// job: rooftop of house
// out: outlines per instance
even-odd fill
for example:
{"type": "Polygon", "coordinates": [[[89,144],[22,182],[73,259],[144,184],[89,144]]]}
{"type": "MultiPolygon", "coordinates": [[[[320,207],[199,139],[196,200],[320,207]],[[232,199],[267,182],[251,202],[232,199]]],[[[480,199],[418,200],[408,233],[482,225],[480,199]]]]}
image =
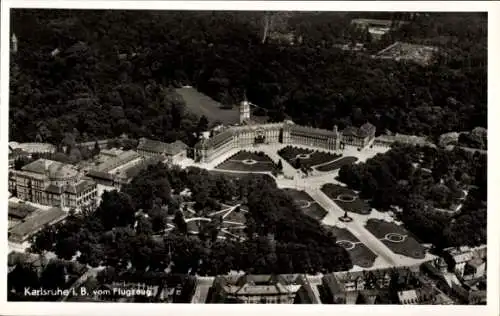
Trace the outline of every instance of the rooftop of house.
{"type": "Polygon", "coordinates": [[[411,290],[398,291],[397,295],[398,295],[399,302],[410,301],[412,301],[417,302],[418,298],[417,291],[413,289],[411,290]]]}
{"type": "Polygon", "coordinates": [[[125,151],[118,148],[112,148],[110,149],[104,149],[100,150],[100,154],[102,155],[116,157],[123,153],[125,151]]]}
{"type": "Polygon", "coordinates": [[[78,176],[79,172],[75,166],[51,160],[43,159],[39,159],[35,161],[26,165],[21,169],[25,172],[35,173],[40,175],[44,175],[48,177],[52,180],[63,180],[73,178],[78,176]]]}
{"type": "Polygon", "coordinates": [[[372,270],[364,271],[346,271],[336,272],[329,274],[325,275],[323,279],[325,284],[329,288],[332,293],[337,293],[344,292],[346,288],[345,287],[346,284],[352,282],[363,282],[369,277],[373,277],[379,279],[390,280],[392,276],[392,273],[397,272],[400,278],[401,279],[418,272],[417,271],[416,268],[399,267],[394,269],[389,268],[372,270]]]}
{"type": "Polygon", "coordinates": [[[109,173],[104,171],[95,170],[91,169],[93,170],[88,170],[90,171],[86,174],[89,176],[96,179],[101,179],[109,181],[113,181],[114,180],[114,176],[113,175],[109,173]]]}
{"type": "Polygon", "coordinates": [[[138,152],[131,150],[127,150],[129,151],[124,151],[118,154],[118,155],[104,161],[100,164],[93,168],[94,170],[102,172],[108,172],[118,167],[136,159],[141,158],[141,155],[137,153],[138,152]]]}
{"type": "Polygon", "coordinates": [[[393,135],[384,135],[377,136],[377,140],[384,141],[396,142],[407,143],[427,143],[427,141],[426,137],[422,137],[414,135],[397,134],[393,135]]]}
{"type": "Polygon", "coordinates": [[[483,264],[486,263],[480,258],[475,258],[471,260],[466,264],[472,267],[477,269],[479,267],[483,264]]]}
{"type": "Polygon", "coordinates": [[[175,155],[186,149],[188,146],[180,140],[176,140],[176,141],[171,143],[167,143],[155,140],[145,138],[141,138],[137,149],[146,151],[155,152],[161,154],[171,155],[175,155]]]}
{"type": "Polygon", "coordinates": [[[409,22],[404,21],[387,19],[372,19],[359,18],[351,20],[352,25],[353,24],[358,24],[376,26],[387,27],[391,27],[391,25],[400,25],[408,23],[409,22]]]}
{"type": "Polygon", "coordinates": [[[215,135],[208,139],[203,139],[198,142],[195,146],[195,148],[199,148],[202,149],[206,148],[215,147],[229,138],[233,136],[234,136],[234,131],[231,129],[227,129],[215,135]]]}
{"type": "Polygon", "coordinates": [[[83,192],[88,189],[96,186],[96,184],[94,181],[90,180],[82,180],[75,184],[69,185],[67,185],[64,190],[64,191],[69,193],[78,194],[83,192]]]}
{"type": "Polygon", "coordinates": [[[298,125],[292,124],[294,125],[290,125],[290,130],[291,132],[295,132],[311,134],[319,135],[327,137],[337,137],[337,133],[333,130],[331,130],[316,128],[308,126],[304,126],[298,125]]]}
{"type": "Polygon", "coordinates": [[[473,247],[464,246],[458,247],[451,247],[444,249],[444,252],[451,256],[456,263],[461,263],[466,262],[471,260],[475,257],[486,258],[486,245],[479,245],[481,246],[473,247]]]}
{"type": "Polygon", "coordinates": [[[38,254],[19,252],[13,251],[8,254],[8,266],[14,266],[21,263],[29,263],[33,265],[35,267],[39,267],[47,263],[50,260],[46,257],[38,254]]]}
{"type": "Polygon", "coordinates": [[[37,231],[45,225],[58,221],[63,220],[68,214],[59,208],[55,207],[47,210],[40,210],[28,217],[17,225],[13,227],[9,230],[9,235],[14,235],[15,237],[24,239],[37,231]]]}
{"type": "Polygon", "coordinates": [[[229,275],[225,276],[217,277],[216,283],[221,284],[225,292],[235,295],[266,295],[289,294],[293,294],[297,292],[301,286],[299,283],[299,275],[229,275]]]}
{"type": "Polygon", "coordinates": [[[9,201],[8,206],[8,215],[9,217],[13,217],[19,219],[23,219],[30,215],[39,209],[28,204],[22,204],[9,201]]]}

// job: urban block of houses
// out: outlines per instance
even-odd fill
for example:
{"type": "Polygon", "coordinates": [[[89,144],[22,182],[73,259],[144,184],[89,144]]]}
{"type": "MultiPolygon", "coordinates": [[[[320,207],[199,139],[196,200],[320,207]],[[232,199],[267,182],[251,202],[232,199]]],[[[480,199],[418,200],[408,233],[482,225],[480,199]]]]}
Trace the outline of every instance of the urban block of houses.
{"type": "Polygon", "coordinates": [[[53,225],[64,220],[67,217],[68,213],[57,207],[55,207],[48,209],[24,208],[13,203],[9,203],[9,224],[8,237],[9,241],[17,243],[23,243],[25,242],[39,231],[46,225],[53,225]]]}
{"type": "Polygon", "coordinates": [[[192,298],[191,303],[223,302],[228,303],[282,303],[320,304],[429,304],[435,301],[438,293],[428,282],[422,282],[419,266],[409,268],[383,269],[351,272],[345,271],[324,275],[286,274],[280,275],[248,275],[241,273],[233,273],[226,275],[214,277],[196,277],[196,286],[192,298]],[[391,287],[391,282],[396,282],[398,287],[391,287]]]}
{"type": "Polygon", "coordinates": [[[460,280],[461,279],[468,280],[484,276],[486,271],[486,262],[487,248],[485,244],[477,247],[467,247],[469,246],[453,247],[444,249],[444,257],[448,264],[460,280]]]}
{"type": "Polygon", "coordinates": [[[486,246],[473,247],[475,248],[465,247],[451,248],[445,249],[444,259],[440,258],[432,262],[427,262],[422,265],[422,270],[437,281],[436,284],[438,288],[451,297],[464,304],[486,304],[486,246]]]}
{"type": "Polygon", "coordinates": [[[428,285],[420,281],[420,274],[417,267],[411,267],[409,268],[379,269],[375,270],[350,272],[350,271],[336,272],[324,276],[323,284],[327,290],[329,303],[340,304],[357,304],[361,303],[376,304],[427,304],[433,301],[435,293],[428,285]],[[399,301],[395,302],[390,298],[391,282],[396,282],[401,289],[396,293],[399,301]]]}
{"type": "Polygon", "coordinates": [[[97,184],[93,181],[87,178],[78,170],[72,165],[45,159],[39,159],[26,165],[19,170],[9,170],[9,192],[23,200],[38,204],[79,209],[86,207],[94,207],[97,199],[97,184]]]}

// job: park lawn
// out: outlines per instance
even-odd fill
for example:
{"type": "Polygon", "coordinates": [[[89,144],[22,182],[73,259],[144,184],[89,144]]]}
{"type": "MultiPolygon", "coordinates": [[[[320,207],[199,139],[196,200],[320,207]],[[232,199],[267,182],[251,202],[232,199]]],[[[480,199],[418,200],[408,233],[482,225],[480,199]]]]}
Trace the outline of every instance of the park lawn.
{"type": "Polygon", "coordinates": [[[184,100],[188,109],[199,116],[205,116],[211,122],[219,121],[220,122],[227,125],[239,122],[239,109],[236,107],[229,109],[223,109],[221,104],[208,96],[198,91],[194,88],[179,88],[175,90],[184,100]]]}
{"type": "Polygon", "coordinates": [[[365,201],[359,198],[359,196],[351,189],[334,184],[330,183],[326,183],[321,189],[330,199],[345,211],[351,212],[364,215],[370,214],[371,210],[369,204],[365,201]],[[356,197],[355,201],[348,202],[337,200],[337,196],[344,194],[356,197]]]}
{"type": "MultiPolygon", "coordinates": [[[[347,250],[351,258],[353,264],[361,267],[366,268],[372,267],[377,257],[371,250],[362,243],[357,243],[353,249],[347,250]]],[[[328,227],[327,230],[331,231],[336,237],[337,241],[344,240],[355,242],[359,242],[359,240],[351,233],[346,229],[341,229],[337,227],[328,227]]]]}
{"type": "Polygon", "coordinates": [[[379,239],[383,238],[389,233],[395,233],[408,236],[403,242],[392,242],[388,240],[382,240],[382,242],[390,248],[394,253],[417,259],[423,259],[425,256],[425,248],[421,245],[418,242],[408,231],[401,226],[388,222],[376,219],[369,219],[365,227],[375,236],[379,239]]]}
{"type": "Polygon", "coordinates": [[[283,190],[295,201],[296,201],[298,206],[303,212],[305,214],[319,221],[320,221],[329,213],[325,209],[316,203],[313,198],[309,196],[306,192],[298,190],[288,188],[283,190]],[[301,201],[307,201],[312,203],[308,208],[302,208],[303,205],[301,201]]]}
{"type": "Polygon", "coordinates": [[[333,171],[339,169],[343,166],[345,165],[349,165],[354,163],[359,159],[355,157],[347,156],[349,157],[344,157],[340,159],[336,160],[332,162],[315,168],[317,171],[324,172],[333,171]]]}

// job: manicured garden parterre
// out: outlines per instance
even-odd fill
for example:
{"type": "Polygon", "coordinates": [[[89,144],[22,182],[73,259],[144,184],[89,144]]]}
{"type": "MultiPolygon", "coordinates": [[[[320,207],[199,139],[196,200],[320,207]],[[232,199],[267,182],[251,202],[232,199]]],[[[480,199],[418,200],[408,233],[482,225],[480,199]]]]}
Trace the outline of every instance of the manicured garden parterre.
{"type": "Polygon", "coordinates": [[[356,192],[350,189],[336,184],[329,183],[324,185],[321,189],[326,195],[340,207],[346,211],[365,215],[370,213],[371,209],[368,203],[364,200],[360,199],[356,192]]]}
{"type": "Polygon", "coordinates": [[[318,171],[325,172],[333,171],[339,169],[343,166],[345,165],[349,165],[354,163],[359,159],[355,157],[347,156],[349,157],[343,157],[330,163],[326,164],[316,167],[314,168],[318,171]]]}
{"type": "Polygon", "coordinates": [[[365,227],[375,236],[390,248],[394,253],[417,259],[423,259],[425,256],[425,250],[409,232],[401,226],[388,222],[376,219],[369,219],[365,227]]]}
{"type": "Polygon", "coordinates": [[[309,196],[306,192],[293,189],[284,189],[287,194],[294,200],[299,208],[307,215],[319,221],[323,219],[327,215],[327,211],[325,209],[315,202],[313,198],[309,196]]]}
{"type": "Polygon", "coordinates": [[[351,233],[347,229],[335,227],[328,227],[327,230],[332,232],[336,237],[337,243],[345,248],[348,252],[354,265],[366,268],[372,267],[374,262],[377,257],[371,250],[362,243],[351,233]]]}
{"type": "Polygon", "coordinates": [[[275,163],[266,155],[260,152],[239,151],[235,154],[227,159],[216,167],[215,169],[248,172],[272,172],[277,170],[275,163]]]}
{"type": "Polygon", "coordinates": [[[307,168],[322,164],[337,159],[342,156],[339,154],[331,153],[309,149],[291,146],[286,146],[278,151],[279,155],[292,166],[297,169],[303,168],[307,168]]]}

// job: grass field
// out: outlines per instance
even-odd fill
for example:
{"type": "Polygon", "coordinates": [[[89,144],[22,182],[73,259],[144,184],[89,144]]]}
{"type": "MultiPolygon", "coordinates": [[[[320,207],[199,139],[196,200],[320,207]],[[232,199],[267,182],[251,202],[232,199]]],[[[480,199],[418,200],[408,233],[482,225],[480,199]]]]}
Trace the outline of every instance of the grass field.
{"type": "Polygon", "coordinates": [[[236,171],[251,172],[272,172],[276,170],[276,167],[274,163],[267,155],[258,153],[243,151],[239,151],[239,152],[225,160],[225,161],[215,167],[215,169],[230,170],[236,171]],[[245,163],[246,160],[250,160],[254,162],[250,164],[245,163]]]}
{"type": "Polygon", "coordinates": [[[394,253],[417,259],[421,259],[425,257],[425,250],[423,246],[418,243],[406,229],[393,223],[383,221],[376,219],[369,219],[365,227],[375,236],[390,248],[394,253]],[[395,234],[393,241],[387,240],[388,234],[395,234]]]}
{"type": "Polygon", "coordinates": [[[279,155],[295,168],[298,159],[300,162],[300,167],[311,167],[331,161],[339,158],[342,155],[325,152],[319,151],[290,146],[287,146],[278,151],[279,155]],[[298,155],[308,155],[309,157],[299,158],[298,155]]]}
{"type": "Polygon", "coordinates": [[[355,213],[360,214],[366,215],[370,213],[371,209],[368,203],[358,197],[358,195],[351,189],[334,184],[329,183],[322,186],[321,190],[340,207],[346,211],[355,213]],[[346,195],[345,198],[352,197],[355,199],[352,201],[346,201],[338,200],[339,196],[342,197],[342,195],[346,195]]]}
{"type": "Polygon", "coordinates": [[[294,199],[301,210],[307,215],[319,221],[320,221],[327,215],[327,211],[322,207],[315,202],[314,199],[309,196],[306,192],[293,189],[284,189],[285,192],[294,199]]]}
{"type": "Polygon", "coordinates": [[[234,107],[231,109],[223,109],[221,104],[193,88],[179,88],[175,91],[179,93],[184,100],[188,109],[195,114],[202,116],[202,115],[206,116],[209,122],[213,122],[218,121],[224,124],[233,124],[239,122],[239,111],[238,107],[234,107]]]}
{"type": "Polygon", "coordinates": [[[366,268],[372,267],[374,262],[377,257],[371,250],[362,243],[351,233],[348,230],[335,227],[326,228],[333,233],[336,237],[340,245],[342,245],[341,241],[349,241],[355,243],[353,249],[346,248],[351,258],[353,264],[361,267],[366,268]]]}
{"type": "Polygon", "coordinates": [[[350,157],[342,157],[342,158],[332,162],[315,168],[317,170],[323,172],[333,171],[340,168],[345,165],[349,165],[355,163],[358,159],[359,158],[348,156],[350,157]]]}

